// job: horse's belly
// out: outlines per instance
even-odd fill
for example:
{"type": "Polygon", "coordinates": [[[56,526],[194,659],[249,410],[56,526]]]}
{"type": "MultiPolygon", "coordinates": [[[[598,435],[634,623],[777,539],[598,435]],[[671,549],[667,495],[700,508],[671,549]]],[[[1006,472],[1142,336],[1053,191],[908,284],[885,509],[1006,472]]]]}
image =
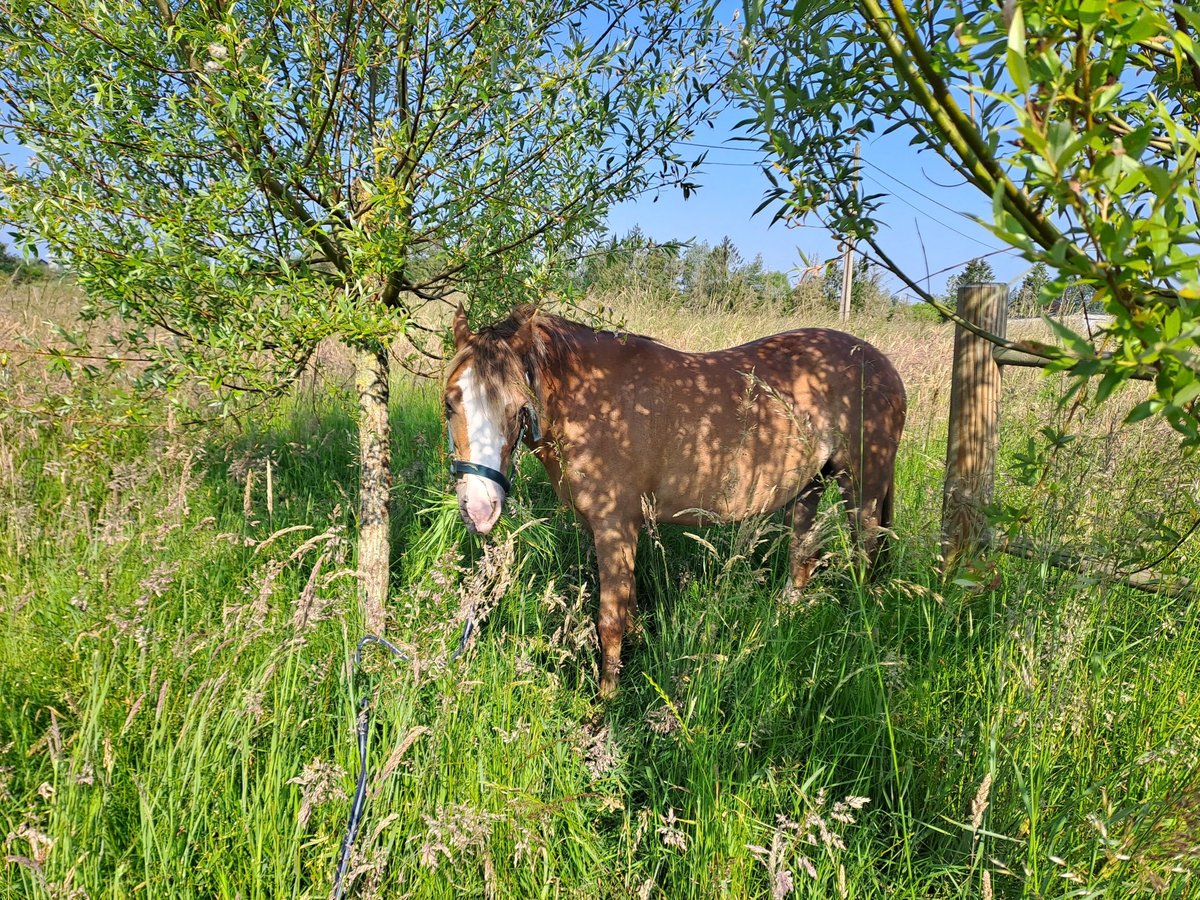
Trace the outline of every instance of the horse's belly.
{"type": "Polygon", "coordinates": [[[658,520],[694,524],[710,521],[734,521],[771,512],[791,502],[817,475],[828,456],[828,449],[820,442],[807,435],[802,438],[793,435],[787,441],[750,442],[730,452],[713,452],[697,457],[690,471],[674,475],[666,473],[653,496],[658,520]]]}
{"type": "Polygon", "coordinates": [[[808,479],[783,479],[770,483],[759,483],[748,489],[732,491],[726,488],[716,492],[698,490],[681,496],[670,493],[654,493],[648,499],[652,505],[656,520],[685,524],[702,524],[726,521],[736,521],[773,512],[790,502],[812,478],[811,474],[808,479]]]}

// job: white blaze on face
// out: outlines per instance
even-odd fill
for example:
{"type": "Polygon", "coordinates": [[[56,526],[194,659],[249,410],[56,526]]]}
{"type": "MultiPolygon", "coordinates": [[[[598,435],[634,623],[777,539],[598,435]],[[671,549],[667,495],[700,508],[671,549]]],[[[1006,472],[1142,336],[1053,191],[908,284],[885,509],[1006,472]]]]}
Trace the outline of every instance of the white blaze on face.
{"type": "MultiPolygon", "coordinates": [[[[500,424],[493,419],[493,411],[481,387],[474,377],[470,367],[465,367],[459,375],[458,385],[462,393],[462,405],[467,427],[468,446],[459,450],[461,457],[470,462],[500,471],[504,441],[500,424]]],[[[473,474],[462,475],[456,486],[460,509],[469,523],[481,534],[487,534],[498,520],[505,497],[504,489],[492,480],[473,474]]]]}

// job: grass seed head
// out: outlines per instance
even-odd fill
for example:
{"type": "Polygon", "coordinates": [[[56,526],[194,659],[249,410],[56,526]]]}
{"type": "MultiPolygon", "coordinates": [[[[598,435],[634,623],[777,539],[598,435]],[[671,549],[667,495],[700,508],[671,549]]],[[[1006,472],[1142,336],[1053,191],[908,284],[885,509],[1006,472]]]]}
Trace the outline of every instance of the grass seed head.
{"type": "Polygon", "coordinates": [[[498,821],[504,820],[504,816],[475,808],[463,802],[447,808],[441,807],[436,816],[423,816],[427,828],[426,837],[419,851],[419,860],[424,867],[436,870],[443,856],[448,861],[453,859],[456,853],[484,850],[498,821]]]}
{"type": "Polygon", "coordinates": [[[651,709],[645,716],[646,725],[654,734],[669,735],[679,729],[679,721],[671,709],[664,705],[651,709]]]}
{"type": "Polygon", "coordinates": [[[585,725],[579,735],[584,764],[593,780],[598,780],[618,769],[621,763],[620,749],[612,733],[611,725],[606,722],[603,726],[585,725]]]}
{"type": "Polygon", "coordinates": [[[319,758],[314,758],[311,762],[305,765],[300,775],[288,780],[287,784],[295,784],[300,787],[301,801],[298,816],[298,824],[301,831],[305,828],[315,808],[330,801],[344,801],[347,796],[342,786],[346,778],[346,772],[336,765],[325,763],[319,758]]]}
{"type": "Polygon", "coordinates": [[[677,850],[681,854],[687,853],[689,843],[687,834],[677,827],[680,823],[675,814],[675,810],[672,806],[661,819],[661,824],[657,827],[657,832],[663,845],[668,848],[677,850]]]}

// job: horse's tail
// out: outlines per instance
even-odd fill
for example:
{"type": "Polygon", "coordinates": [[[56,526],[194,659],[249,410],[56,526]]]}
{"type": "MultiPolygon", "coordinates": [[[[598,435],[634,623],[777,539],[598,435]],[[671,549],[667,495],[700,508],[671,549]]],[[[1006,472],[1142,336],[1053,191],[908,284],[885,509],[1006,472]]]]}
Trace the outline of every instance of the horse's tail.
{"type": "MultiPolygon", "coordinates": [[[[890,530],[892,528],[894,511],[894,501],[895,485],[893,480],[888,486],[886,493],[882,501],[879,524],[882,529],[890,530]]],[[[884,537],[885,541],[887,537],[886,531],[884,537]]]]}
{"type": "Polygon", "coordinates": [[[875,579],[889,574],[893,571],[892,523],[893,525],[895,485],[893,480],[888,486],[886,492],[881,500],[878,524],[879,531],[877,541],[869,567],[870,576],[875,579]]]}

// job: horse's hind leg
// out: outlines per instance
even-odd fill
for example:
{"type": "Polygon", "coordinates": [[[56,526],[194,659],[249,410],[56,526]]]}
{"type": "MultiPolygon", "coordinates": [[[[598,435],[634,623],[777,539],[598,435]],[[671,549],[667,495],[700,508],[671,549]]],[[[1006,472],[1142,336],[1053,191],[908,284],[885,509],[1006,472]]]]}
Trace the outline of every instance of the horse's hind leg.
{"type": "Polygon", "coordinates": [[[817,552],[820,546],[820,530],[817,524],[817,512],[826,484],[819,475],[805,487],[790,506],[791,525],[793,533],[789,551],[790,579],[785,591],[790,594],[801,590],[806,586],[818,564],[817,552]]]}
{"type": "Polygon", "coordinates": [[[846,507],[853,543],[866,560],[868,572],[873,570],[878,556],[885,545],[886,531],[891,526],[893,485],[892,481],[894,461],[890,460],[885,464],[876,463],[858,478],[845,469],[838,472],[837,479],[846,507]]]}
{"type": "Polygon", "coordinates": [[[634,567],[637,547],[638,524],[626,524],[593,529],[600,581],[600,593],[598,629],[602,660],[600,693],[603,698],[615,695],[621,667],[621,649],[623,636],[635,607],[634,567]]]}
{"type": "Polygon", "coordinates": [[[871,560],[872,574],[890,572],[892,535],[891,530],[893,522],[895,488],[894,483],[889,484],[882,503],[881,514],[877,530],[877,540],[874,550],[874,555],[871,560]]]}

